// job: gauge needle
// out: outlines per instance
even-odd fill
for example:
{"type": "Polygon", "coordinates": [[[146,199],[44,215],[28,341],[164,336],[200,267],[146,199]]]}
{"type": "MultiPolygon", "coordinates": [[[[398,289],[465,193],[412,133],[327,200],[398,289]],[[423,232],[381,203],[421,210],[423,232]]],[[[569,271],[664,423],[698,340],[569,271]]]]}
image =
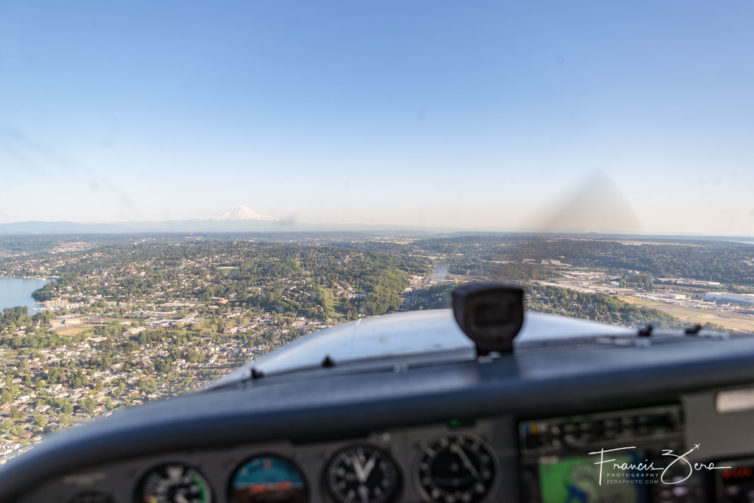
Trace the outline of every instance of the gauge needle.
{"type": "Polygon", "coordinates": [[[368,461],[364,467],[363,468],[364,478],[366,479],[360,482],[366,482],[366,481],[374,468],[375,467],[377,455],[375,453],[368,461]]]}
{"type": "Polygon", "coordinates": [[[362,466],[360,461],[356,455],[350,456],[350,458],[357,480],[362,483],[366,482],[367,476],[369,476],[365,472],[364,467],[362,466]]]}
{"type": "Polygon", "coordinates": [[[181,494],[176,494],[174,497],[175,503],[190,503],[188,499],[185,496],[181,494]]]}
{"type": "Polygon", "coordinates": [[[456,444],[456,452],[461,459],[464,465],[474,477],[478,479],[480,477],[479,473],[470,460],[463,449],[460,445],[456,444]]]}

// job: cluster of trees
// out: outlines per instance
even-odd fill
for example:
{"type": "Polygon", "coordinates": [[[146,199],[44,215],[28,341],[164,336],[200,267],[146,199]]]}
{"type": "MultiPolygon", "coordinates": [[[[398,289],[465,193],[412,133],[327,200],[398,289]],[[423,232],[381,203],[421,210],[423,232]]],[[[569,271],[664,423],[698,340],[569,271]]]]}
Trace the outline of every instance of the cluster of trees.
{"type": "Polygon", "coordinates": [[[558,236],[511,234],[469,235],[415,241],[412,246],[425,253],[444,254],[451,258],[451,273],[471,276],[476,275],[492,276],[486,263],[509,262],[520,264],[529,263],[528,270],[517,266],[499,266],[500,273],[511,280],[524,279],[543,279],[548,274],[546,269],[535,265],[553,259],[574,265],[591,268],[603,268],[619,271],[631,270],[646,273],[655,277],[679,277],[730,284],[754,285],[754,246],[730,242],[702,241],[686,241],[647,243],[634,243],[617,240],[558,236]]]}
{"type": "Polygon", "coordinates": [[[32,317],[29,315],[27,306],[17,306],[19,307],[4,308],[0,314],[0,333],[7,329],[14,329],[11,327],[24,326],[28,326],[32,324],[32,317]]]}
{"type": "Polygon", "coordinates": [[[16,349],[23,348],[48,348],[60,345],[63,340],[55,334],[48,330],[52,313],[48,312],[39,313],[33,316],[29,315],[27,306],[4,308],[0,314],[0,345],[16,349]],[[19,336],[14,335],[19,328],[23,328],[23,335],[19,336]]]}
{"type": "Polygon", "coordinates": [[[398,255],[388,255],[330,247],[263,245],[253,247],[253,254],[239,263],[230,261],[219,265],[213,271],[219,280],[206,287],[202,294],[206,298],[213,296],[234,298],[237,305],[273,312],[295,314],[315,319],[354,318],[361,314],[380,314],[400,308],[400,293],[407,287],[410,274],[422,274],[429,270],[427,259],[413,259],[398,255]]]}
{"type": "Polygon", "coordinates": [[[405,296],[403,306],[407,310],[413,310],[434,309],[447,308],[451,306],[451,294],[452,290],[456,285],[448,283],[444,284],[433,285],[426,288],[416,290],[405,296]]]}
{"type": "Polygon", "coordinates": [[[466,259],[460,260],[457,258],[451,262],[450,273],[464,276],[479,277],[497,281],[521,281],[544,280],[552,278],[555,275],[547,267],[539,263],[504,261],[470,261],[466,259]]]}
{"type": "Polygon", "coordinates": [[[0,252],[4,251],[8,253],[24,253],[24,254],[45,252],[63,243],[77,240],[79,237],[45,236],[36,236],[32,235],[16,236],[10,235],[8,236],[0,236],[0,252]]]}
{"type": "Polygon", "coordinates": [[[25,334],[20,336],[8,335],[4,335],[0,337],[0,345],[12,348],[12,349],[31,348],[37,349],[58,347],[66,342],[70,341],[70,338],[62,337],[53,332],[39,330],[34,332],[25,334]]]}
{"type": "Polygon", "coordinates": [[[340,247],[311,246],[241,242],[208,241],[184,243],[153,243],[111,246],[83,253],[54,271],[60,277],[34,293],[36,300],[46,300],[64,295],[69,298],[82,300],[98,294],[109,301],[196,299],[210,305],[215,298],[229,299],[232,306],[242,307],[325,320],[380,314],[398,309],[401,303],[400,293],[407,287],[411,274],[423,274],[429,271],[428,259],[400,254],[389,255],[340,247]]]}
{"type": "Polygon", "coordinates": [[[678,319],[655,309],[640,307],[610,296],[593,293],[585,293],[563,288],[539,285],[528,285],[527,290],[527,309],[592,320],[611,324],[627,326],[638,326],[648,324],[664,328],[683,328],[686,324],[678,319]]]}
{"type": "Polygon", "coordinates": [[[633,270],[648,273],[656,277],[678,277],[709,281],[754,285],[754,246],[723,242],[681,242],[669,244],[633,244],[616,241],[566,238],[558,239],[549,239],[540,237],[531,239],[514,247],[511,253],[521,259],[526,258],[537,260],[555,258],[578,266],[619,270],[633,270]]]}

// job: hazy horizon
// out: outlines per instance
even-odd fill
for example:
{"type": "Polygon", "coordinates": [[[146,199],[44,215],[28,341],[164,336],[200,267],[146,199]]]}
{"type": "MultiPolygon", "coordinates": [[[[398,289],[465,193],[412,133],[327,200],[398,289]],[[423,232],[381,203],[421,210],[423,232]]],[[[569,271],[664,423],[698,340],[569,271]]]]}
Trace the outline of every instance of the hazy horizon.
{"type": "Polygon", "coordinates": [[[496,235],[547,235],[573,237],[591,237],[610,239],[682,239],[690,239],[734,241],[754,245],[754,234],[726,234],[679,232],[620,231],[598,230],[525,228],[513,229],[470,227],[426,226],[422,227],[409,225],[320,222],[299,222],[272,220],[225,220],[210,217],[206,218],[142,221],[87,222],[83,221],[38,221],[0,222],[0,237],[100,235],[113,234],[126,235],[187,235],[238,234],[261,235],[284,234],[294,235],[351,233],[369,235],[378,235],[395,233],[399,235],[496,235]]]}
{"type": "Polygon", "coordinates": [[[738,236],[754,236],[754,149],[754,66],[751,61],[753,4],[741,0],[712,5],[698,2],[632,2],[621,5],[590,2],[501,5],[496,2],[381,2],[372,4],[341,2],[225,2],[213,5],[187,2],[70,3],[9,1],[0,6],[0,73],[13,77],[0,80],[0,223],[37,221],[98,222],[153,222],[209,218],[240,204],[275,221],[309,224],[499,231],[549,231],[738,236]]]}

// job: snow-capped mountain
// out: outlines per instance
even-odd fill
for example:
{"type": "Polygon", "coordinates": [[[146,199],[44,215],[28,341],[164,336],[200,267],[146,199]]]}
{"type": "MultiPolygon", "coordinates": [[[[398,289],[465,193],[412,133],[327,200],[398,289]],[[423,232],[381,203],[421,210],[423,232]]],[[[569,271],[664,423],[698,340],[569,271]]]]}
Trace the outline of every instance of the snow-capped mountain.
{"type": "Polygon", "coordinates": [[[272,217],[260,214],[245,206],[241,205],[237,205],[214,218],[217,220],[247,220],[270,221],[275,221],[278,220],[272,217]]]}

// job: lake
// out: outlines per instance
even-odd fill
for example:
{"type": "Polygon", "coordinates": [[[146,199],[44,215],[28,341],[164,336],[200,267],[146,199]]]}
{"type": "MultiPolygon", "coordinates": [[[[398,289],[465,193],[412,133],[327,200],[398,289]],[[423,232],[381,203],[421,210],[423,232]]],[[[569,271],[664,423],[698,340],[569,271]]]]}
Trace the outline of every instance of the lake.
{"type": "Polygon", "coordinates": [[[37,308],[36,303],[31,296],[32,292],[44,286],[49,281],[45,280],[22,278],[0,278],[0,310],[10,307],[23,306],[27,306],[30,313],[37,313],[37,308]]]}

